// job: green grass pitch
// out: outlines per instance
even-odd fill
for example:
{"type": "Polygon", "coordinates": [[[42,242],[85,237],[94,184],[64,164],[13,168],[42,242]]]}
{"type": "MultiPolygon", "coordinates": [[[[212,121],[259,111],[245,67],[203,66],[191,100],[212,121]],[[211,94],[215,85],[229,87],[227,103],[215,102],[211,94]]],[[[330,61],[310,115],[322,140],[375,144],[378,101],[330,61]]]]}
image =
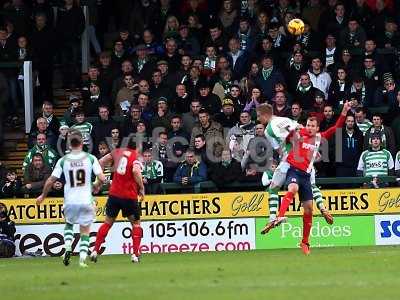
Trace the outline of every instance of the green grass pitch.
{"type": "Polygon", "coordinates": [[[7,300],[29,299],[52,300],[69,299],[73,300],[106,299],[110,300],[127,299],[187,299],[191,300],[200,299],[243,299],[323,299],[399,299],[400,269],[400,247],[391,246],[380,247],[365,247],[312,249],[311,255],[306,257],[297,249],[239,252],[221,252],[143,255],[141,264],[131,264],[129,256],[117,255],[100,257],[97,264],[90,263],[89,268],[81,270],[78,266],[78,258],[73,256],[71,266],[65,267],[59,258],[4,259],[0,260],[0,298],[7,300]]]}

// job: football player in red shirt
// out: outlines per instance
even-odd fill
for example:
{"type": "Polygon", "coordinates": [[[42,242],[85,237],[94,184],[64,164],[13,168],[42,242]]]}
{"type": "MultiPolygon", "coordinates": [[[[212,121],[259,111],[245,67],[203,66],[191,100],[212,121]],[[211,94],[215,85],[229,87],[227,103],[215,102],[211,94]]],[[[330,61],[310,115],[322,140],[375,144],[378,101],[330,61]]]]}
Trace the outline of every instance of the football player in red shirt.
{"type": "Polygon", "coordinates": [[[139,262],[140,252],[140,247],[141,239],[143,235],[143,231],[140,225],[140,205],[139,200],[143,200],[144,194],[144,188],[141,171],[141,163],[137,160],[136,145],[134,138],[129,141],[127,148],[122,148],[116,149],[99,160],[101,166],[113,164],[114,168],[113,178],[109,192],[109,196],[106,205],[106,215],[105,220],[99,229],[96,238],[94,250],[90,257],[92,261],[97,262],[97,256],[101,246],[120,211],[122,211],[122,216],[127,218],[132,223],[132,233],[133,253],[131,259],[134,263],[139,262]]]}
{"type": "Polygon", "coordinates": [[[288,155],[287,161],[290,165],[286,179],[286,183],[288,190],[283,199],[280,206],[278,217],[267,225],[268,229],[266,232],[286,221],[285,214],[295,195],[299,192],[299,198],[303,206],[303,238],[300,244],[303,253],[307,255],[310,253],[309,236],[312,225],[313,203],[313,198],[312,189],[310,181],[310,173],[313,167],[313,163],[319,154],[318,150],[321,143],[322,138],[328,139],[333,136],[337,129],[343,126],[347,113],[350,109],[350,102],[345,102],[342,112],[335,125],[323,132],[319,133],[319,125],[316,117],[309,117],[307,121],[306,127],[292,132],[288,137],[293,146],[288,155]]]}

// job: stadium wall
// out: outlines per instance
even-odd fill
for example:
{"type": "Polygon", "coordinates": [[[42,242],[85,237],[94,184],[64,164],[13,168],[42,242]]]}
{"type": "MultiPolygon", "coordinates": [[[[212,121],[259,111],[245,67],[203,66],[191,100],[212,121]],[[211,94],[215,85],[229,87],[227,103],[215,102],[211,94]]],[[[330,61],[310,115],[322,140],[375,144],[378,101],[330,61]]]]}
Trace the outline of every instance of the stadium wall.
{"type": "MultiPolygon", "coordinates": [[[[302,219],[298,198],[288,210],[289,222],[272,231],[266,237],[259,234],[266,221],[265,215],[268,211],[268,194],[263,192],[247,192],[241,193],[160,195],[148,196],[142,204],[143,225],[145,234],[142,244],[142,253],[160,253],[206,251],[236,251],[260,249],[297,248],[302,233],[302,219]]],[[[335,215],[335,224],[327,225],[322,217],[315,216],[311,236],[312,247],[386,245],[400,244],[400,189],[384,189],[324,190],[323,195],[326,207],[335,215]]],[[[17,224],[16,244],[18,254],[43,249],[44,255],[59,256],[63,254],[63,231],[62,198],[49,198],[43,205],[37,206],[34,199],[11,199],[1,200],[9,207],[10,216],[17,224]]],[[[119,217],[102,250],[106,254],[121,254],[131,252],[130,224],[119,217]]],[[[97,222],[104,220],[106,197],[98,197],[96,201],[97,207],[97,222]]],[[[96,233],[100,223],[95,223],[91,235],[91,246],[93,246],[96,233]]],[[[73,247],[77,252],[78,242],[78,234],[76,234],[73,247]]]]}

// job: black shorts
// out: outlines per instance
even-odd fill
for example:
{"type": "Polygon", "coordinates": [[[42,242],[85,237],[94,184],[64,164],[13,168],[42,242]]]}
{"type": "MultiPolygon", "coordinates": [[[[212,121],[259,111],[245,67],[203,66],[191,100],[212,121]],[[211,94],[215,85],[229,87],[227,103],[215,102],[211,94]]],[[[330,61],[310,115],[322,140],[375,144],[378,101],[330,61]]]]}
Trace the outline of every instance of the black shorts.
{"type": "Polygon", "coordinates": [[[121,210],[122,212],[122,216],[124,217],[128,217],[132,215],[134,216],[135,220],[140,220],[141,211],[140,207],[140,203],[136,200],[128,199],[124,199],[109,195],[106,205],[106,215],[113,218],[116,218],[121,210]]]}
{"type": "Polygon", "coordinates": [[[299,200],[302,202],[310,200],[313,200],[312,186],[311,185],[310,178],[310,174],[302,171],[301,170],[290,167],[287,173],[286,181],[286,185],[289,185],[290,183],[294,183],[298,184],[299,190],[298,189],[299,196],[299,200]]]}

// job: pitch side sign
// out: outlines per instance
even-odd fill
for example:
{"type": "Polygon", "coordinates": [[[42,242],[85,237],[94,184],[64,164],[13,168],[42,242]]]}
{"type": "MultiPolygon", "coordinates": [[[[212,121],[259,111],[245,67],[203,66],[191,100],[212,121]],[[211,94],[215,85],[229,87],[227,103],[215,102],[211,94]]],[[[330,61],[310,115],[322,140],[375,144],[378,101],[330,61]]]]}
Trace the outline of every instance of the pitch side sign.
{"type": "MultiPolygon", "coordinates": [[[[172,195],[148,195],[141,204],[142,220],[169,220],[192,219],[261,217],[268,217],[268,192],[250,192],[242,193],[231,193],[188,194],[172,195]]],[[[365,189],[343,190],[326,190],[322,192],[325,205],[333,215],[341,215],[400,214],[400,189],[392,189],[365,189]]],[[[8,208],[12,219],[18,224],[58,223],[63,222],[63,198],[49,198],[43,205],[37,206],[34,199],[8,199],[2,200],[8,208]]],[[[104,221],[106,197],[96,197],[97,222],[104,221]]],[[[300,203],[297,198],[289,208],[288,216],[302,214],[300,203]]],[[[120,215],[118,220],[124,220],[120,215]]]]}

